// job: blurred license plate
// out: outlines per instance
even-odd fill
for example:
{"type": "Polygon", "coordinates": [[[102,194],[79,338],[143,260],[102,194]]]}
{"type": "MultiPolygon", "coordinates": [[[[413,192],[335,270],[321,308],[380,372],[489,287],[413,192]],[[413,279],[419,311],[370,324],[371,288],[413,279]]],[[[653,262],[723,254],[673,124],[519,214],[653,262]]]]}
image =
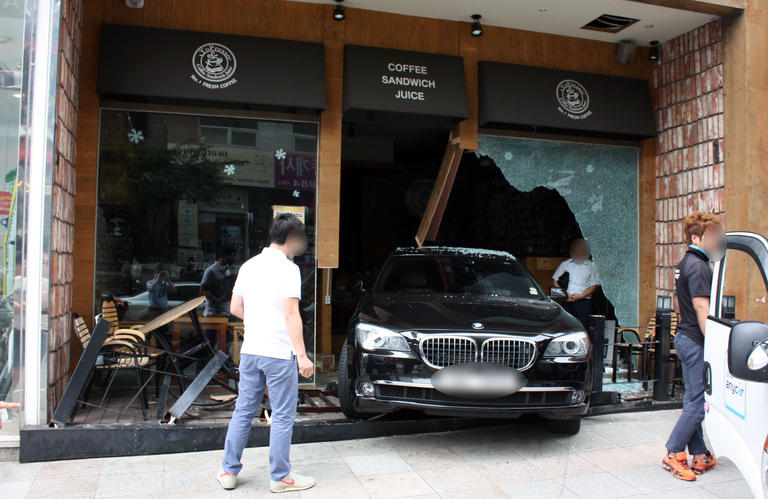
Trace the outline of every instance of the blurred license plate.
{"type": "Polygon", "coordinates": [[[467,363],[450,366],[442,369],[433,374],[431,381],[434,387],[444,394],[459,398],[481,399],[490,398],[498,398],[510,395],[520,390],[526,383],[526,378],[518,371],[510,367],[496,364],[478,363],[467,363]]]}

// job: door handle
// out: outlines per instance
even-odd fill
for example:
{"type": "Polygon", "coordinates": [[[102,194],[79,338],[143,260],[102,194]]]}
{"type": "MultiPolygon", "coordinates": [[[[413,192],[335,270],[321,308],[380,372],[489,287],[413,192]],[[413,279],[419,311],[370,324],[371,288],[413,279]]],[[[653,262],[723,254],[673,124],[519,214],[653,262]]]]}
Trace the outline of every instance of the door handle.
{"type": "Polygon", "coordinates": [[[704,375],[704,383],[705,391],[708,396],[712,394],[711,371],[711,367],[709,362],[705,362],[704,375]]]}

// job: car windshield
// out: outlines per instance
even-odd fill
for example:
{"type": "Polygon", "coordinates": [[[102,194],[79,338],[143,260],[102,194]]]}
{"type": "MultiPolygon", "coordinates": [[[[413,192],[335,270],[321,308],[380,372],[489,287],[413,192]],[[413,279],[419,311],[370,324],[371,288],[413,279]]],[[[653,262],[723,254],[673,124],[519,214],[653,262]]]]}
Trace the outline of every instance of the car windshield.
{"type": "Polygon", "coordinates": [[[491,257],[464,255],[399,255],[391,258],[383,270],[375,291],[387,292],[440,293],[508,297],[543,298],[541,290],[524,267],[515,260],[491,257]]]}

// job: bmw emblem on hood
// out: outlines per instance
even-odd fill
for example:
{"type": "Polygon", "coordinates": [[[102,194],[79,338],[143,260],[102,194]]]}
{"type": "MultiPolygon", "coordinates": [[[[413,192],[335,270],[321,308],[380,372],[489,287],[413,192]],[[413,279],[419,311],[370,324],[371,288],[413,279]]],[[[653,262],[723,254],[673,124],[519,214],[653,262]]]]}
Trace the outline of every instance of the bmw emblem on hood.
{"type": "Polygon", "coordinates": [[[478,322],[474,322],[473,324],[472,322],[472,328],[477,330],[485,328],[484,327],[484,325],[482,323],[478,322]]]}

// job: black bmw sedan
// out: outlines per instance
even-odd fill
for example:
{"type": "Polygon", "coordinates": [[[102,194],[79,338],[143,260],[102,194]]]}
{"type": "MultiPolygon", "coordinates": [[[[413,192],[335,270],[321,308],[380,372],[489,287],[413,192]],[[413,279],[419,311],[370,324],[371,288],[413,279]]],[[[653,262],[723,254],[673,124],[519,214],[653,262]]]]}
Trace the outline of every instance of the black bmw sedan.
{"type": "Polygon", "coordinates": [[[568,433],[579,432],[581,417],[587,412],[591,385],[591,345],[582,325],[546,295],[522,264],[506,252],[461,248],[424,247],[397,249],[388,259],[370,290],[364,290],[351,321],[339,364],[339,398],[344,415],[353,418],[361,418],[402,408],[420,409],[428,414],[503,417],[517,417],[525,413],[535,413],[547,419],[553,430],[568,433]]]}

